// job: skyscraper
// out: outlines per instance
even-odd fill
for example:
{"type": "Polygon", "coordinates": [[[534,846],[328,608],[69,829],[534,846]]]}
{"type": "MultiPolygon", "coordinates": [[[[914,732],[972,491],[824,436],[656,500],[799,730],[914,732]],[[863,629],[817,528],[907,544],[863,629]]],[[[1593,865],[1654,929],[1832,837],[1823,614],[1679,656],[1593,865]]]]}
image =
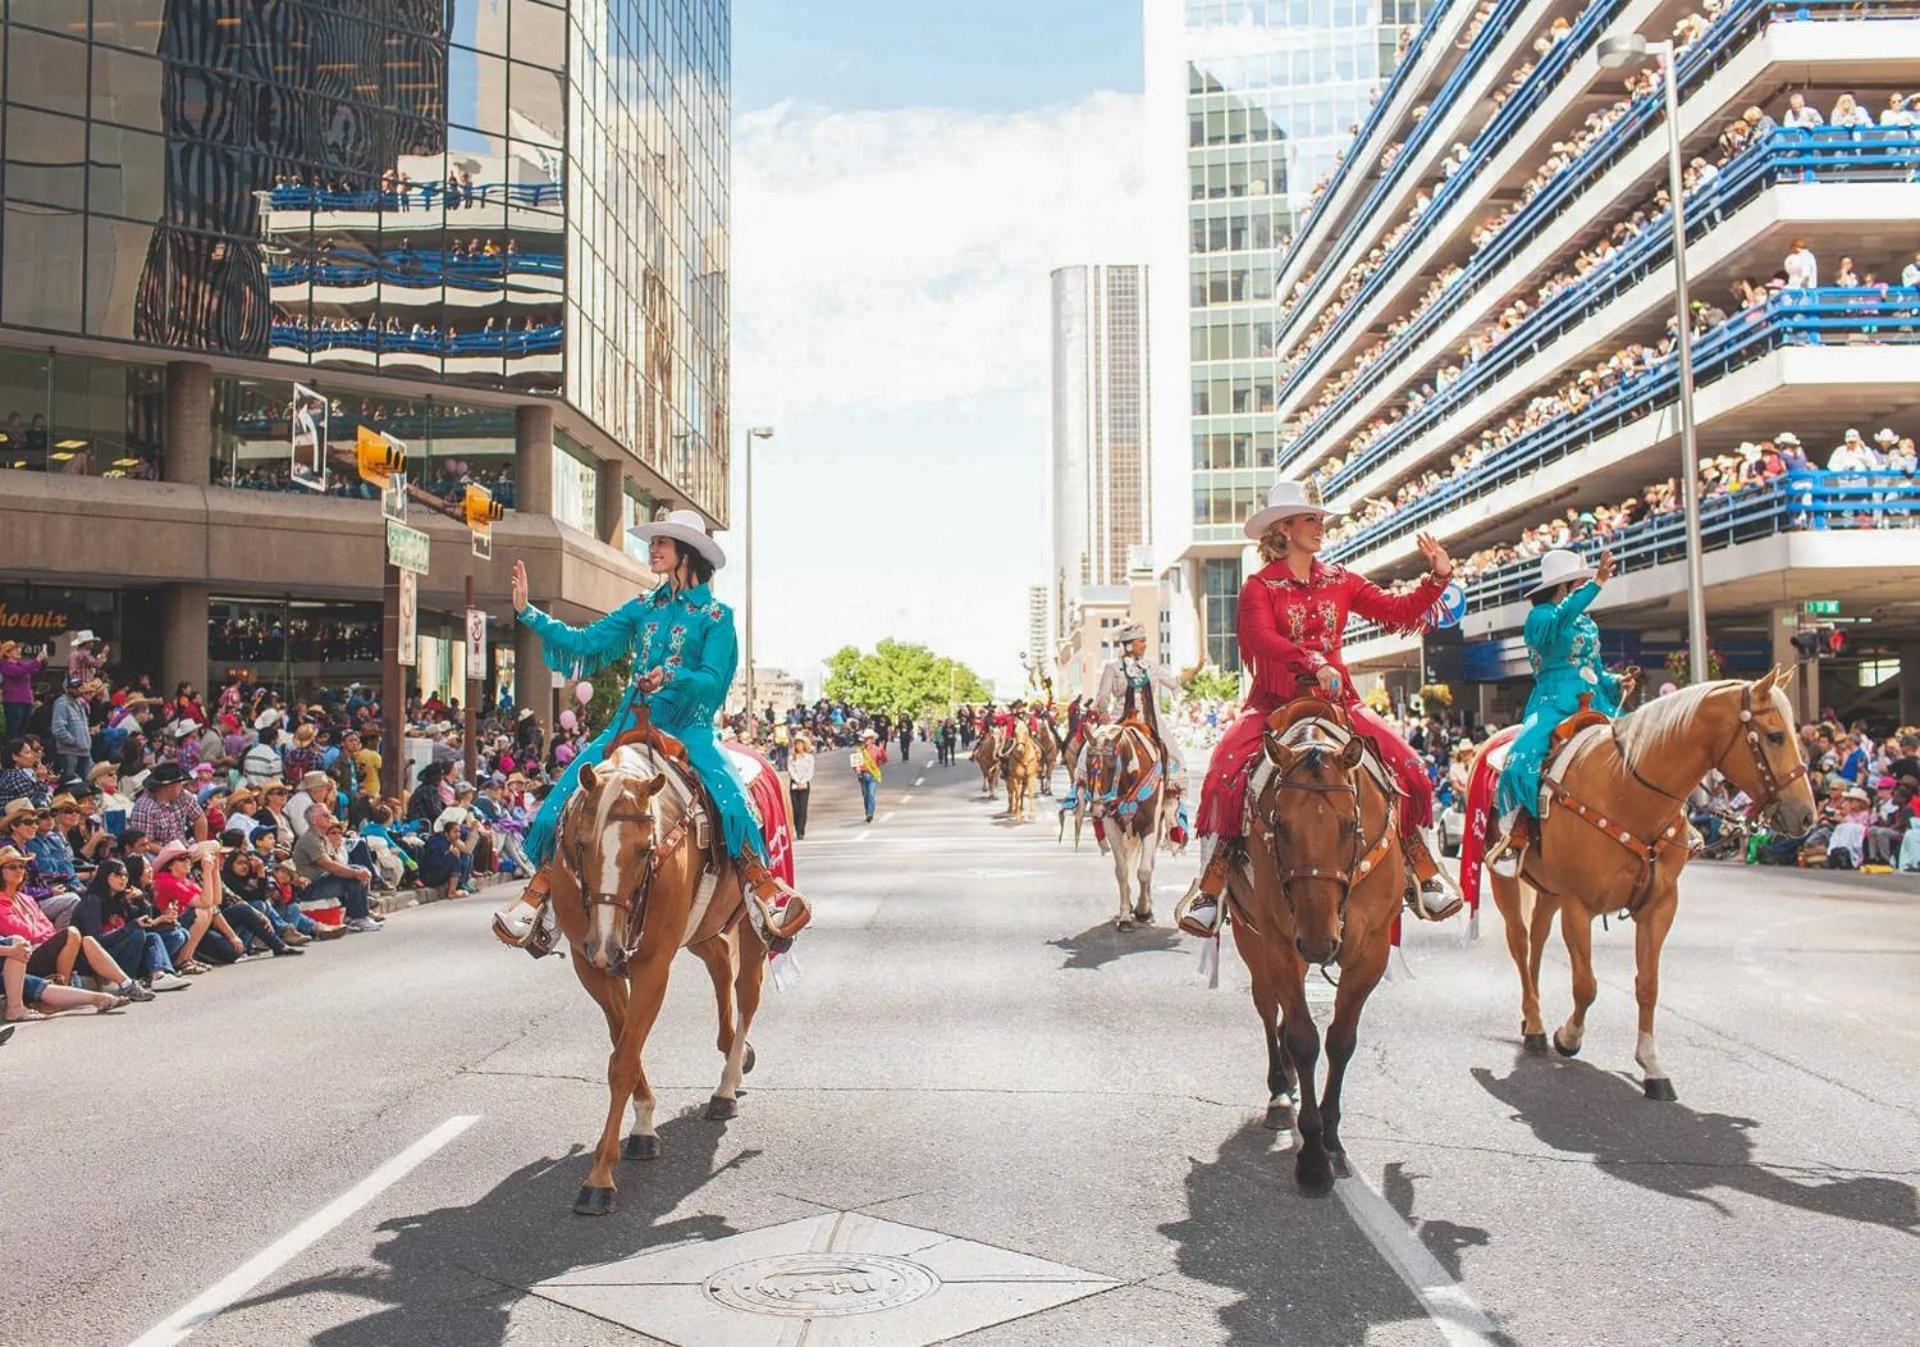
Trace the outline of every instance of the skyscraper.
{"type": "Polygon", "coordinates": [[[1056,639],[1068,638],[1090,593],[1126,584],[1131,550],[1151,540],[1152,473],[1148,336],[1147,267],[1137,264],[1068,266],[1052,272],[1053,325],[1049,599],[1051,631],[1056,639]]]}
{"type": "Polygon", "coordinates": [[[1224,669],[1239,667],[1234,627],[1246,545],[1240,529],[1274,478],[1280,427],[1276,418],[1274,360],[1282,276],[1294,260],[1288,247],[1312,209],[1315,189],[1337,164],[1424,11],[1455,0],[1144,0],[1144,37],[1154,306],[1163,317],[1154,334],[1154,561],[1169,591],[1172,658],[1182,665],[1202,656],[1224,669]]]}

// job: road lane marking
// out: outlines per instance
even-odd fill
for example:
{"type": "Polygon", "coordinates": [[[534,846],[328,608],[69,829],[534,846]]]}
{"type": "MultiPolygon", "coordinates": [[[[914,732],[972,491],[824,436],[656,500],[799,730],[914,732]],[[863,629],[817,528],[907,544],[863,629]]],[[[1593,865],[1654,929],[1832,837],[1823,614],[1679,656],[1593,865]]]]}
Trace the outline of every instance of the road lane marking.
{"type": "Polygon", "coordinates": [[[1351,1175],[1337,1178],[1335,1192],[1351,1218],[1419,1300],[1445,1340],[1454,1347],[1489,1347],[1502,1340],[1498,1329],[1462,1285],[1453,1279],[1397,1213],[1364,1179],[1351,1175]]]}
{"type": "Polygon", "coordinates": [[[894,816],[896,811],[889,810],[880,816],[879,822],[885,823],[891,820],[894,816]]]}
{"type": "Polygon", "coordinates": [[[380,1166],[359,1183],[322,1208],[134,1341],[131,1347],[169,1347],[185,1340],[195,1329],[216,1317],[287,1263],[318,1241],[480,1120],[480,1115],[455,1115],[380,1166]]]}
{"type": "Polygon", "coordinates": [[[913,783],[914,787],[918,787],[924,785],[926,779],[924,775],[916,778],[913,783]]]}
{"type": "Polygon", "coordinates": [[[911,802],[914,797],[912,792],[910,791],[903,795],[901,802],[903,804],[911,802]]]}

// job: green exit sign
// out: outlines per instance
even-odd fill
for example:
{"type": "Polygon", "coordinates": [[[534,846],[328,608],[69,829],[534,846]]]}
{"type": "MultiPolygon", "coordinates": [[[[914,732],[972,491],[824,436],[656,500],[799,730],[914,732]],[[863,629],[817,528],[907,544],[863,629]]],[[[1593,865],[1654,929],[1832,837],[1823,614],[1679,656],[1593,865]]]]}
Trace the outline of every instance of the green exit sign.
{"type": "Polygon", "coordinates": [[[1835,600],[1813,600],[1804,602],[1803,607],[1804,613],[1811,616],[1834,616],[1840,614],[1840,602],[1835,600]]]}

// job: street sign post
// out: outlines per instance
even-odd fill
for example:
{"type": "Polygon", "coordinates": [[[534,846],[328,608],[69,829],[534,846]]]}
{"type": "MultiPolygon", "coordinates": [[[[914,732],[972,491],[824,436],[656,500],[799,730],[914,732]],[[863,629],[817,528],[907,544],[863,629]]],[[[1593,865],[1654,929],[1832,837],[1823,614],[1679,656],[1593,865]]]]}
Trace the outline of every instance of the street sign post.
{"type": "Polygon", "coordinates": [[[428,575],[431,549],[429,535],[422,531],[389,519],[385,523],[387,551],[389,563],[417,576],[428,575]]]}
{"type": "Polygon", "coordinates": [[[397,637],[395,660],[397,664],[409,667],[416,665],[418,623],[417,572],[401,568],[398,572],[397,637]]]}

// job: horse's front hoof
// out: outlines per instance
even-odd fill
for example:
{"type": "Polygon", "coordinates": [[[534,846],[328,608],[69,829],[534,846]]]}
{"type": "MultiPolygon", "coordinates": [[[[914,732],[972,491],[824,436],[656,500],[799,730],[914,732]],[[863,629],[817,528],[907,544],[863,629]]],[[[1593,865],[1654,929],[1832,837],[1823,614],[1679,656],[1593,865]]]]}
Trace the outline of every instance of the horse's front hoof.
{"type": "Polygon", "coordinates": [[[756,1063],[756,1054],[751,1043],[747,1043],[742,1068],[743,1075],[752,1072],[756,1063]]]}
{"type": "Polygon", "coordinates": [[[1330,1193],[1334,1185],[1334,1176],[1327,1155],[1322,1151],[1310,1151],[1302,1150],[1296,1161],[1296,1182],[1300,1189],[1309,1196],[1324,1197],[1330,1193]]]}
{"type": "Polygon", "coordinates": [[[1116,921],[1115,925],[1117,931],[1124,932],[1131,932],[1134,928],[1134,924],[1131,919],[1123,918],[1116,921]]]}
{"type": "Polygon", "coordinates": [[[1569,1046],[1562,1042],[1557,1029],[1552,1036],[1552,1044],[1555,1051],[1563,1057],[1570,1058],[1576,1057],[1581,1049],[1578,1044],[1569,1046]]]}
{"type": "Polygon", "coordinates": [[[1523,1034],[1523,1048],[1528,1053],[1538,1055],[1545,1055],[1548,1051],[1548,1038],[1544,1031],[1523,1034]]]}
{"type": "Polygon", "coordinates": [[[1151,910],[1145,911],[1136,911],[1134,917],[1137,923],[1141,925],[1151,926],[1154,920],[1154,916],[1151,910]]]}
{"type": "Polygon", "coordinates": [[[1649,1101],[1666,1102],[1677,1102],[1677,1095],[1670,1080],[1666,1078],[1649,1078],[1644,1081],[1644,1095],[1649,1101]]]}
{"type": "Polygon", "coordinates": [[[737,1116],[738,1106],[736,1099],[715,1096],[710,1099],[704,1115],[707,1120],[718,1121],[732,1120],[737,1116]]]}
{"type": "Polygon", "coordinates": [[[1293,1103],[1289,1097],[1283,1096],[1268,1104],[1263,1120],[1263,1125],[1266,1130],[1277,1132],[1290,1130],[1293,1122],[1293,1103]]]}
{"type": "Polygon", "coordinates": [[[583,1185],[572,1207],[574,1214],[592,1216],[604,1216],[611,1213],[615,1204],[615,1188],[599,1188],[583,1185]]]}
{"type": "Polygon", "coordinates": [[[649,1161],[657,1159],[660,1153],[659,1139],[656,1135],[638,1134],[631,1134],[625,1138],[622,1150],[622,1159],[630,1161],[649,1161]]]}

